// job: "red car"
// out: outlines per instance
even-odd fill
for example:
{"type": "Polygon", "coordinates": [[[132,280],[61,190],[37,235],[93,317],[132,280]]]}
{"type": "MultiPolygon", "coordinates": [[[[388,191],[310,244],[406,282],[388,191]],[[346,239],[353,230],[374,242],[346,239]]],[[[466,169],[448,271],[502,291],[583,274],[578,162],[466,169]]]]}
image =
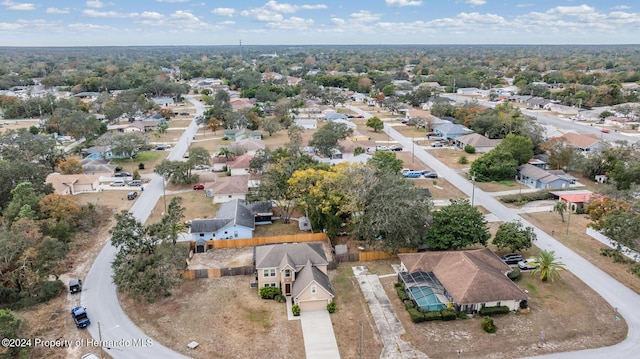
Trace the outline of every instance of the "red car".
{"type": "Polygon", "coordinates": [[[605,133],[609,133],[609,129],[602,129],[601,132],[605,133]]]}
{"type": "Polygon", "coordinates": [[[204,185],[203,183],[199,183],[199,184],[193,186],[193,190],[204,190],[204,185]]]}

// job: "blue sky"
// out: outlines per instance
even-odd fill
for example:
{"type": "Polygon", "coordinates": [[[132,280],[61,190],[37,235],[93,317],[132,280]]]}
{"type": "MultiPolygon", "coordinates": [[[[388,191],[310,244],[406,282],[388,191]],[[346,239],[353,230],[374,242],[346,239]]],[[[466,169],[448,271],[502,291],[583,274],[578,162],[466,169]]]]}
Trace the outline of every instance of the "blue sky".
{"type": "Polygon", "coordinates": [[[0,0],[0,46],[215,45],[236,45],[241,40],[246,45],[361,44],[630,44],[640,42],[640,0],[337,0],[268,1],[264,0],[209,1],[195,0],[114,0],[66,1],[38,0],[25,1],[0,0]]]}

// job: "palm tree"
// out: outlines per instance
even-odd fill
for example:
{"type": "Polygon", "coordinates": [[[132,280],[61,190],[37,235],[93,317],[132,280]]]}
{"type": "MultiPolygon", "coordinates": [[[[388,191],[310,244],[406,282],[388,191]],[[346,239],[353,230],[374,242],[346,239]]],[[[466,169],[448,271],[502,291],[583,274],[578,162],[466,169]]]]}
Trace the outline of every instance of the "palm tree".
{"type": "Polygon", "coordinates": [[[541,250],[535,257],[536,261],[539,266],[532,271],[532,274],[539,274],[542,281],[546,281],[550,279],[552,283],[556,278],[561,279],[560,271],[565,270],[565,265],[557,261],[557,260],[561,258],[556,258],[554,251],[541,250]]]}
{"type": "Polygon", "coordinates": [[[230,149],[226,147],[221,147],[217,155],[219,157],[225,157],[225,158],[227,161],[234,156],[234,152],[230,150],[230,149]]]}
{"type": "Polygon", "coordinates": [[[564,218],[564,213],[567,209],[567,207],[565,203],[561,201],[556,201],[555,205],[554,203],[553,211],[559,213],[563,222],[565,221],[564,218]]]}

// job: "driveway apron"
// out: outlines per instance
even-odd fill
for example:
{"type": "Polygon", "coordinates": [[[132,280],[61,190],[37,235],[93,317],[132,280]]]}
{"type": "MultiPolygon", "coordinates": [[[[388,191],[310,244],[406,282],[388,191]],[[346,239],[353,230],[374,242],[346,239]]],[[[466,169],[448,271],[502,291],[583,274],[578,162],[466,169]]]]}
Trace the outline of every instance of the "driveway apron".
{"type": "Polygon", "coordinates": [[[329,311],[319,311],[301,312],[300,317],[303,334],[305,350],[307,359],[339,359],[340,357],[335,337],[329,311]]]}

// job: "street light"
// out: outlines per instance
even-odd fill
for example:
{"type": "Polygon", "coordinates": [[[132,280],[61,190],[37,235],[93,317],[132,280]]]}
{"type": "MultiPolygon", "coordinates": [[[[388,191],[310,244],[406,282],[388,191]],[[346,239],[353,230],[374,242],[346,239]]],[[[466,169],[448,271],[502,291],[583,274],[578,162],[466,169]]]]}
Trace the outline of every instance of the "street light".
{"type": "MultiPolygon", "coordinates": [[[[103,357],[103,349],[104,349],[102,340],[102,336],[101,325],[100,321],[98,321],[99,340],[100,352],[100,359],[104,358],[103,357]]],[[[107,332],[117,328],[120,326],[118,325],[115,326],[107,331],[107,332]]],[[[108,347],[107,347],[107,349],[112,349],[108,347]]]]}

